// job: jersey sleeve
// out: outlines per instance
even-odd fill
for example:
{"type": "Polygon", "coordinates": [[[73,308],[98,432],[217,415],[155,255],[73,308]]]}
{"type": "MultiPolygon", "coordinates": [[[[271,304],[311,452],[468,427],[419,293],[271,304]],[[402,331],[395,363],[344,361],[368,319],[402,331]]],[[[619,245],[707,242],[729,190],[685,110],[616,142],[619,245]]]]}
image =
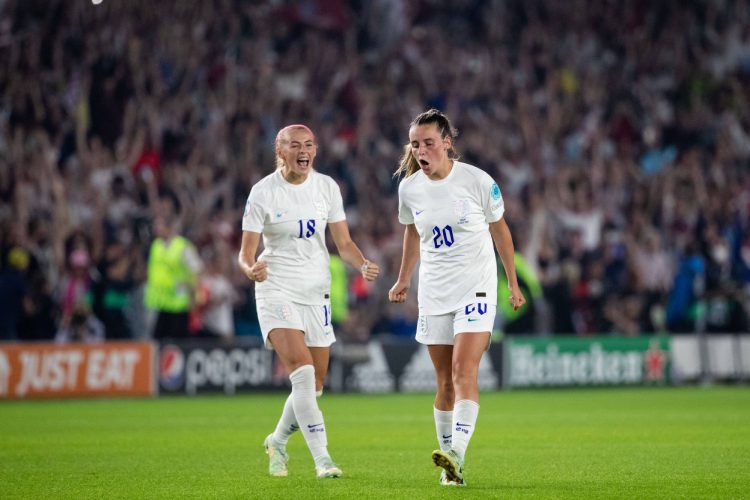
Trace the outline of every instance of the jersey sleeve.
{"type": "Polygon", "coordinates": [[[253,232],[262,233],[265,219],[265,211],[262,205],[258,191],[254,187],[248,196],[242,221],[242,230],[253,232]]]}
{"type": "Polygon", "coordinates": [[[486,174],[482,176],[481,185],[481,202],[487,224],[496,222],[502,218],[504,213],[504,203],[500,189],[496,182],[490,176],[486,174]]]}
{"type": "Polygon", "coordinates": [[[328,224],[342,221],[346,219],[345,211],[343,205],[343,201],[340,188],[336,182],[331,178],[329,185],[331,201],[327,219],[328,224]]]}
{"type": "Polygon", "coordinates": [[[411,210],[406,204],[404,200],[404,180],[399,184],[398,195],[399,200],[398,211],[398,219],[401,224],[407,225],[414,224],[414,218],[413,214],[411,210]]]}

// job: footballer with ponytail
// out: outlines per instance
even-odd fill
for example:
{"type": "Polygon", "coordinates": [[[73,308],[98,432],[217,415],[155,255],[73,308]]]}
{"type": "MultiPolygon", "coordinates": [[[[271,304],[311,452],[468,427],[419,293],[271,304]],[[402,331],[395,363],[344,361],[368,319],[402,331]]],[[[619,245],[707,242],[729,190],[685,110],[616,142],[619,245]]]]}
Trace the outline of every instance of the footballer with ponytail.
{"type": "MultiPolygon", "coordinates": [[[[455,149],[454,142],[458,136],[458,132],[453,126],[447,116],[439,110],[433,108],[418,115],[410,124],[410,128],[434,124],[442,140],[450,140],[450,146],[447,151],[448,160],[458,160],[460,157],[455,149]]],[[[395,177],[409,177],[420,169],[420,163],[414,155],[412,143],[404,145],[404,153],[401,159],[399,167],[394,174],[395,177]]]]}
{"type": "Polygon", "coordinates": [[[514,261],[514,247],[510,231],[504,219],[504,204],[499,187],[487,173],[475,166],[460,162],[454,144],[457,133],[445,113],[431,109],[416,117],[410,124],[409,140],[396,175],[400,177],[398,218],[405,227],[401,264],[397,281],[389,292],[389,300],[397,304],[406,301],[414,270],[419,259],[417,341],[426,345],[435,370],[437,390],[433,413],[439,448],[432,452],[433,463],[443,469],[439,483],[446,486],[464,485],[463,470],[467,447],[475,429],[479,407],[478,376],[479,363],[489,344],[497,306],[497,267],[493,244],[499,254],[508,278],[510,306],[515,310],[524,305],[525,299],[518,285],[514,261]]]}

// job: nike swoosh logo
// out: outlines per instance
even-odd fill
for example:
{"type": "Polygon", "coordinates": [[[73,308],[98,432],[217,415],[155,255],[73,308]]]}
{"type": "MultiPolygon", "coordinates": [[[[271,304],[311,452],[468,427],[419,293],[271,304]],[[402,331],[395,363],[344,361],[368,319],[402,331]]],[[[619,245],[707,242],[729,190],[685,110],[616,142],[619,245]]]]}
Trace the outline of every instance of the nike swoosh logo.
{"type": "Polygon", "coordinates": [[[468,322],[472,322],[479,321],[479,318],[468,318],[468,322]]]}
{"type": "Polygon", "coordinates": [[[323,425],[323,423],[319,423],[319,424],[310,425],[310,424],[307,425],[308,429],[310,429],[323,425]]]}
{"type": "Polygon", "coordinates": [[[462,424],[457,422],[456,424],[457,428],[459,426],[467,427],[471,427],[471,425],[469,424],[462,424]]]}
{"type": "Polygon", "coordinates": [[[416,214],[417,216],[421,214],[421,213],[425,211],[423,210],[418,210],[415,212],[415,216],[416,214]]]}
{"type": "Polygon", "coordinates": [[[443,435],[442,438],[444,439],[448,439],[452,437],[452,435],[443,435]]]}

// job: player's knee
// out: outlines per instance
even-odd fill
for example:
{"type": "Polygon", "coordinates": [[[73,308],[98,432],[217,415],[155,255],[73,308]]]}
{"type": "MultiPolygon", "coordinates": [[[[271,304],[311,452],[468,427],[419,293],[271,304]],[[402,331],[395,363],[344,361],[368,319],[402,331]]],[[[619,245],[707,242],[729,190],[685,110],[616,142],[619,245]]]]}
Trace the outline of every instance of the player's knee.
{"type": "Polygon", "coordinates": [[[471,387],[477,384],[477,371],[476,367],[474,367],[458,364],[454,364],[452,376],[452,380],[454,388],[462,389],[471,387]]]}
{"type": "Polygon", "coordinates": [[[437,387],[438,393],[446,397],[450,397],[454,394],[454,390],[453,381],[450,377],[445,377],[447,378],[442,378],[437,380],[437,387]]]}
{"type": "Polygon", "coordinates": [[[322,388],[316,391],[316,397],[319,398],[321,397],[323,393],[323,389],[322,388]]]}
{"type": "Polygon", "coordinates": [[[310,365],[314,371],[314,366],[310,358],[301,354],[297,356],[290,356],[286,358],[286,364],[288,369],[290,373],[303,366],[310,365]]]}

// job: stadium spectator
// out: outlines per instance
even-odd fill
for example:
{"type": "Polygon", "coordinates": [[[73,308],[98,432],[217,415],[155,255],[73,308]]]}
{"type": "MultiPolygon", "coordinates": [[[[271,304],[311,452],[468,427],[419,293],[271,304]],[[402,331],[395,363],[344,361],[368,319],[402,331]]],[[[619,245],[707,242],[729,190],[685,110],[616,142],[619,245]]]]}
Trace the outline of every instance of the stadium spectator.
{"type": "Polygon", "coordinates": [[[84,305],[91,307],[93,303],[93,297],[92,292],[93,284],[97,278],[95,269],[92,264],[93,243],[84,231],[78,230],[69,235],[65,242],[65,261],[66,265],[62,276],[58,293],[61,306],[61,323],[67,324],[74,311],[78,310],[79,306],[84,305]]]}
{"type": "Polygon", "coordinates": [[[91,312],[89,308],[84,303],[77,306],[65,324],[64,322],[55,337],[55,342],[59,343],[80,342],[92,343],[105,341],[105,330],[104,326],[91,312]]]}
{"type": "Polygon", "coordinates": [[[255,281],[256,302],[261,330],[266,346],[274,349],[290,375],[292,391],[285,404],[275,431],[267,436],[264,445],[269,456],[269,473],[273,476],[288,475],[286,445],[293,431],[301,429],[315,463],[317,478],[339,477],[343,473],[328,454],[325,422],[316,402],[316,394],[321,395],[328,368],[330,346],[335,340],[332,324],[330,293],[331,277],[325,231],[327,226],[341,259],[355,269],[359,269],[363,279],[372,281],[380,274],[378,265],[366,259],[351,238],[346,220],[340,189],[333,179],[314,170],[317,151],[316,137],[306,125],[290,125],[279,130],[275,143],[277,169],[254,185],[247,200],[242,225],[242,241],[238,261],[243,272],[251,281],[255,281]],[[255,259],[262,235],[264,251],[255,259]]]}
{"type": "Polygon", "coordinates": [[[107,339],[126,339],[134,337],[133,330],[126,313],[132,299],[137,278],[144,273],[142,259],[139,253],[129,251],[128,246],[121,241],[115,239],[106,245],[98,265],[98,271],[99,279],[93,284],[93,312],[104,324],[107,339]]]}
{"type": "Polygon", "coordinates": [[[26,274],[29,264],[29,255],[22,247],[14,245],[7,247],[0,245],[0,340],[10,340],[18,338],[18,328],[21,321],[23,310],[23,300],[28,288],[26,274]]]}
{"type": "MultiPolygon", "coordinates": [[[[539,275],[544,294],[534,312],[537,331],[564,334],[623,333],[604,315],[586,313],[591,297],[580,292],[600,279],[604,286],[596,302],[616,305],[624,296],[639,298],[638,330],[657,330],[687,244],[692,242],[710,270],[704,293],[715,303],[737,297],[738,316],[747,318],[750,200],[750,15],[747,3],[712,0],[701,2],[583,2],[578,10],[555,0],[431,2],[337,2],[316,12],[268,0],[241,2],[110,0],[98,4],[52,0],[5,0],[0,7],[0,220],[13,226],[20,243],[31,255],[28,280],[36,291],[30,307],[43,290],[58,292],[65,267],[63,248],[66,237],[81,229],[92,242],[91,263],[99,262],[111,233],[129,234],[133,253],[147,254],[154,199],[164,188],[174,192],[190,213],[184,234],[203,251],[215,221],[238,229],[248,188],[264,176],[262,166],[274,161],[270,145],[280,124],[304,121],[319,131],[318,169],[339,181],[355,240],[378,250],[377,262],[397,262],[401,240],[391,220],[397,191],[388,168],[399,158],[400,127],[428,105],[440,106],[462,125],[464,157],[500,181],[508,211],[529,213],[529,227],[511,227],[519,251],[539,275]],[[644,247],[643,231],[658,233],[666,273],[660,306],[651,301],[653,290],[643,281],[632,245],[619,254],[609,236],[644,247]]],[[[349,307],[357,328],[341,328],[341,335],[365,340],[389,308],[377,283],[349,307]]],[[[233,261],[222,273],[250,297],[234,307],[239,333],[257,331],[252,295],[233,261]]],[[[143,312],[135,308],[145,277],[137,274],[128,312],[135,336],[145,336],[143,312]]],[[[48,314],[60,322],[61,296],[54,293],[48,314]]],[[[56,332],[44,319],[35,334],[51,338],[56,332]]],[[[239,249],[239,233],[228,236],[233,253],[239,249]]]]}
{"type": "Polygon", "coordinates": [[[217,338],[227,341],[232,339],[235,334],[234,322],[232,312],[233,305],[238,299],[238,295],[233,285],[221,271],[223,262],[222,255],[215,250],[207,250],[204,258],[205,268],[199,279],[198,287],[205,296],[204,303],[201,308],[201,323],[200,327],[202,336],[217,338]]]}
{"type": "Polygon", "coordinates": [[[479,409],[478,370],[481,358],[488,347],[496,313],[498,279],[493,243],[502,261],[509,293],[506,298],[515,312],[526,303],[518,282],[511,233],[503,217],[505,209],[499,187],[489,175],[476,167],[459,161],[454,142],[457,134],[446,115],[433,108],[418,115],[410,124],[409,140],[396,175],[404,175],[399,185],[399,222],[405,225],[402,261],[397,281],[388,293],[391,302],[404,302],[411,286],[413,271],[419,259],[420,265],[418,286],[419,318],[416,340],[427,346],[435,370],[437,386],[434,415],[440,449],[432,453],[434,464],[443,468],[440,485],[463,485],[463,470],[466,450],[475,429],[479,409]]]}
{"type": "Polygon", "coordinates": [[[144,300],[146,307],[156,314],[153,336],[155,339],[184,338],[189,336],[189,314],[195,302],[195,293],[199,275],[203,268],[203,264],[192,242],[179,234],[177,227],[178,223],[175,214],[159,215],[154,221],[155,238],[151,245],[148,260],[148,271],[144,300]]]}
{"type": "Polygon", "coordinates": [[[509,334],[518,333],[525,334],[538,331],[535,321],[535,311],[542,293],[539,281],[534,271],[527,263],[522,255],[516,252],[514,256],[514,266],[520,290],[526,301],[522,307],[518,308],[513,305],[510,299],[511,291],[504,269],[500,269],[500,273],[498,277],[498,306],[501,312],[502,326],[502,331],[509,334]]]}

